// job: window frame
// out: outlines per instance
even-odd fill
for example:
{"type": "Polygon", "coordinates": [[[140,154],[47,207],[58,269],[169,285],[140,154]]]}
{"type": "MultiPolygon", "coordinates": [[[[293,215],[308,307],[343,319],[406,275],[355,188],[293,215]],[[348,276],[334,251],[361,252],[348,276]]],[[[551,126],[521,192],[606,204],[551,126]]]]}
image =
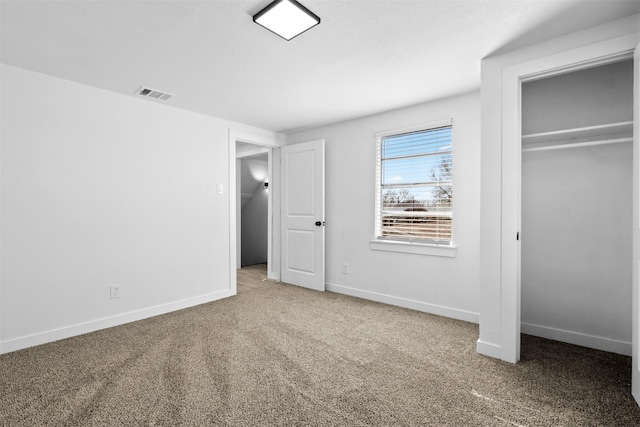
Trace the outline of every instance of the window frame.
{"type": "MultiPolygon", "coordinates": [[[[382,170],[382,140],[387,137],[430,130],[445,127],[451,127],[452,142],[451,157],[453,163],[453,118],[448,118],[412,126],[377,132],[375,147],[376,151],[374,199],[374,224],[373,237],[370,241],[370,249],[376,250],[448,257],[455,257],[457,253],[457,246],[454,242],[453,226],[451,240],[445,243],[433,240],[417,238],[413,239],[396,238],[392,236],[386,237],[379,235],[381,225],[382,193],[381,188],[382,170]]],[[[453,222],[454,203],[452,200],[452,226],[453,222]]]]}

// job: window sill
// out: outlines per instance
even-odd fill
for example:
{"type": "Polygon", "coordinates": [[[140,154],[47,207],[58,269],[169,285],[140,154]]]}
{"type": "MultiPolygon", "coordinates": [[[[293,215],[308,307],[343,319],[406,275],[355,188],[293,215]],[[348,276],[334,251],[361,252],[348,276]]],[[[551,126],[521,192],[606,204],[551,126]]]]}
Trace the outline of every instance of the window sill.
{"type": "Polygon", "coordinates": [[[384,240],[374,239],[370,241],[370,247],[372,250],[376,250],[424,255],[447,257],[452,258],[456,257],[457,247],[453,242],[449,245],[442,245],[393,240],[384,240]]]}

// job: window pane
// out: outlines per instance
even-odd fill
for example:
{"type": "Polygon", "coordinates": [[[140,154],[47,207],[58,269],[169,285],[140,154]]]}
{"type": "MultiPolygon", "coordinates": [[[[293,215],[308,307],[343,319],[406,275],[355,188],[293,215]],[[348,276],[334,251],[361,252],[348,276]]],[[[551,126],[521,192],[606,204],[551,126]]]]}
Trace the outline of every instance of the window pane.
{"type": "Polygon", "coordinates": [[[451,216],[441,215],[435,213],[431,213],[427,215],[416,215],[412,216],[406,215],[401,215],[383,214],[382,219],[382,237],[414,238],[427,239],[439,241],[450,241],[452,236],[451,229],[451,216]]]}
{"type": "Polygon", "coordinates": [[[385,211],[450,211],[452,202],[452,184],[434,184],[436,185],[397,187],[390,189],[384,189],[382,193],[382,210],[385,211]]]}
{"type": "Polygon", "coordinates": [[[389,158],[429,154],[441,152],[451,151],[451,127],[437,129],[385,137],[383,141],[383,148],[382,157],[386,159],[389,158]]]}
{"type": "Polygon", "coordinates": [[[442,242],[450,242],[452,235],[452,162],[451,127],[447,126],[423,131],[387,136],[381,139],[380,144],[378,171],[378,183],[379,187],[377,220],[378,220],[378,237],[405,239],[421,239],[442,242]]]}
{"type": "Polygon", "coordinates": [[[419,238],[438,240],[451,240],[452,198],[452,185],[435,185],[433,186],[396,188],[383,191],[382,222],[382,236],[388,237],[419,238]]]}
{"type": "Polygon", "coordinates": [[[383,160],[382,171],[382,186],[389,185],[415,183],[424,183],[438,181],[450,181],[452,174],[451,162],[452,162],[450,153],[445,155],[429,156],[383,160]]]}

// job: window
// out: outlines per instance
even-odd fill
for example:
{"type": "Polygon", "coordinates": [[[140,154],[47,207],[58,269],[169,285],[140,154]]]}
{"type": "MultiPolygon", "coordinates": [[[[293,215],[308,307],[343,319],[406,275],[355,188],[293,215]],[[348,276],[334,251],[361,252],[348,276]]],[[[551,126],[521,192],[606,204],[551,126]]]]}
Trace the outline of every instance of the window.
{"type": "Polygon", "coordinates": [[[452,235],[452,207],[453,197],[452,174],[452,120],[447,120],[427,125],[377,134],[376,203],[376,218],[375,241],[383,240],[442,245],[451,245],[452,235]]]}

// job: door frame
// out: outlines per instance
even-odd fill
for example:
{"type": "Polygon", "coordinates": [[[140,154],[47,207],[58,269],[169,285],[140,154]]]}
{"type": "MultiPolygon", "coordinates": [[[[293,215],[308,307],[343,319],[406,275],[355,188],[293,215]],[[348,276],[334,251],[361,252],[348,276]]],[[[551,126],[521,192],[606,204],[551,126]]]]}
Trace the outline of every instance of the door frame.
{"type": "Polygon", "coordinates": [[[267,278],[279,281],[280,277],[280,188],[280,175],[279,148],[283,146],[284,142],[274,137],[259,135],[244,131],[229,129],[228,142],[229,170],[229,288],[233,296],[237,294],[238,244],[237,204],[238,188],[237,182],[236,151],[237,142],[247,143],[268,148],[268,180],[269,184],[268,207],[268,265],[267,278]]]}
{"type": "Polygon", "coordinates": [[[640,355],[639,351],[640,345],[640,205],[640,92],[640,42],[636,47],[634,54],[634,82],[633,107],[634,111],[633,130],[633,191],[632,201],[633,205],[633,214],[632,225],[633,229],[632,258],[633,269],[632,274],[632,315],[633,319],[632,332],[632,380],[631,391],[636,403],[640,404],[640,355]]]}
{"type": "MultiPolygon", "coordinates": [[[[515,238],[520,230],[521,191],[520,185],[521,175],[521,82],[528,80],[568,72],[612,62],[626,58],[631,58],[638,42],[638,34],[632,34],[581,47],[539,58],[504,68],[502,75],[502,106],[501,187],[500,274],[500,322],[499,327],[500,343],[492,356],[514,363],[520,359],[520,241],[515,238]]],[[[634,204],[639,204],[638,183],[634,182],[634,204]]],[[[634,152],[639,151],[638,142],[634,140],[634,152]]],[[[634,176],[637,176],[638,164],[634,164],[634,176]]],[[[634,278],[633,289],[638,288],[637,278],[634,278]]],[[[638,340],[635,333],[632,339],[634,343],[638,340]]],[[[486,354],[481,346],[479,341],[479,351],[486,354]]]]}

